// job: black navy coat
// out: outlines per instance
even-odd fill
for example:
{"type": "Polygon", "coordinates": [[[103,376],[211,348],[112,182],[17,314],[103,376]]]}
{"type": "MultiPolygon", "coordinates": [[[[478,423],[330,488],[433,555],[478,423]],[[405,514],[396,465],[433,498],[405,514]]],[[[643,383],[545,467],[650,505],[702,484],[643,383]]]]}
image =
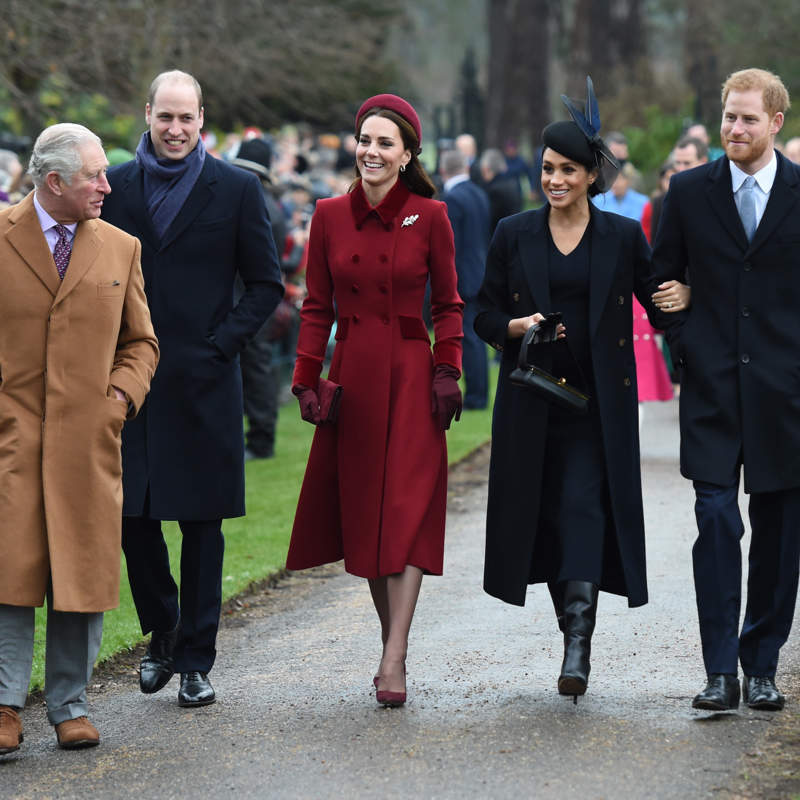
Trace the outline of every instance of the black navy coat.
{"type": "MultiPolygon", "coordinates": [[[[509,319],[557,310],[550,305],[547,225],[549,206],[502,219],[490,245],[484,282],[479,295],[480,310],[474,326],[481,337],[503,353],[493,415],[484,586],[488,593],[510,603],[524,605],[533,564],[540,504],[546,501],[541,492],[549,406],[526,389],[511,384],[509,374],[516,366],[521,339],[506,338],[509,319]]],[[[626,596],[633,607],[647,603],[644,525],[641,490],[636,373],[632,335],[632,292],[649,312],[656,327],[669,326],[668,316],[656,311],[650,298],[655,286],[651,270],[649,247],[637,222],[592,207],[589,321],[591,357],[594,374],[596,406],[600,417],[611,512],[609,541],[617,543],[606,556],[601,589],[626,596]]],[[[548,370],[551,365],[542,361],[539,365],[548,370]]]]}
{"type": "Polygon", "coordinates": [[[743,462],[746,492],[770,492],[800,487],[800,168],[777,153],[778,169],[766,208],[751,244],[747,240],[734,201],[729,162],[726,157],[674,176],[664,204],[654,247],[654,269],[661,279],[677,278],[692,285],[691,308],[679,314],[682,324],[669,338],[674,357],[682,363],[680,410],[681,420],[681,471],[686,478],[724,485],[735,477],[738,463],[743,462]]]}
{"type": "Polygon", "coordinates": [[[149,517],[157,519],[206,520],[244,515],[244,453],[241,379],[238,354],[279,302],[283,291],[278,261],[259,181],[251,174],[206,155],[203,169],[183,206],[160,243],[153,227],[144,200],[142,171],[134,160],[109,170],[108,178],[113,190],[104,202],[102,219],[138,237],[142,244],[142,270],[153,324],[161,343],[161,360],[148,397],[138,417],[125,426],[123,434],[123,516],[142,516],[149,488],[149,517]],[[238,271],[246,287],[240,301],[234,305],[234,279],[238,271]]]}
{"type": "Polygon", "coordinates": [[[486,193],[469,179],[456,184],[450,191],[444,192],[441,199],[445,202],[454,237],[456,269],[458,277],[458,294],[465,302],[474,299],[477,295],[483,279],[489,238],[489,202],[486,193]]]}

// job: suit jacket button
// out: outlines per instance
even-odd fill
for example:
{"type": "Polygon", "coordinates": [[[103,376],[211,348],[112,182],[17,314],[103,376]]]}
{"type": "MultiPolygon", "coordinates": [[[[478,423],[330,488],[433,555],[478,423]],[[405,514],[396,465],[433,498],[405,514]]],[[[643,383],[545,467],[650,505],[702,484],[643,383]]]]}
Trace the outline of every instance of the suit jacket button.
{"type": "Polygon", "coordinates": [[[749,262],[745,262],[744,267],[744,271],[748,272],[752,270],[752,264],[749,262]]]}
{"type": "Polygon", "coordinates": [[[624,386],[626,387],[630,387],[632,382],[631,383],[631,379],[629,377],[625,377],[623,381],[624,386]]]}
{"type": "Polygon", "coordinates": [[[512,296],[513,301],[515,302],[519,302],[520,298],[520,294],[518,292],[514,292],[512,296]]]}
{"type": "Polygon", "coordinates": [[[625,300],[624,296],[620,295],[617,301],[620,306],[624,305],[625,300]]]}
{"type": "Polygon", "coordinates": [[[624,338],[620,338],[618,342],[618,346],[621,348],[625,346],[626,342],[626,339],[624,338]]]}
{"type": "Polygon", "coordinates": [[[743,317],[748,317],[750,316],[750,312],[749,308],[745,306],[742,310],[741,313],[743,317]]]}
{"type": "Polygon", "coordinates": [[[750,362],[750,358],[749,354],[744,353],[741,357],[741,363],[743,364],[747,364],[750,362]]]}

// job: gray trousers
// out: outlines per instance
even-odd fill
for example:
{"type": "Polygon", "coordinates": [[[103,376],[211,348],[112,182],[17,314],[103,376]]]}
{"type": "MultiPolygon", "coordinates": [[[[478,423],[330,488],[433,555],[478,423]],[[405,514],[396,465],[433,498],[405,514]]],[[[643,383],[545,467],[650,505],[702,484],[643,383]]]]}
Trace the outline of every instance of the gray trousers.
{"type": "MultiPolygon", "coordinates": [[[[101,643],[103,619],[103,613],[85,613],[53,611],[51,599],[48,595],[45,667],[45,697],[50,724],[56,725],[67,720],[87,715],[88,708],[86,690],[101,643]]],[[[0,604],[0,704],[20,709],[25,706],[30,680],[33,656],[35,608],[0,604]]]]}

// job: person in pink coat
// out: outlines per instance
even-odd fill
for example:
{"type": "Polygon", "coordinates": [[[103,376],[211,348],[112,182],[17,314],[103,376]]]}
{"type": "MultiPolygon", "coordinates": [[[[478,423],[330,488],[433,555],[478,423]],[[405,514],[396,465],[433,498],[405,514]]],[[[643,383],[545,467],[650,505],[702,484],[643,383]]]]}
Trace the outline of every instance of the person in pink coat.
{"type": "Polygon", "coordinates": [[[308,295],[302,309],[293,387],[304,419],[317,425],[295,518],[286,566],[295,570],[344,559],[346,571],[367,579],[381,626],[383,651],[375,682],[378,703],[402,706],[406,697],[405,666],[408,636],[423,574],[442,574],[447,483],[446,429],[460,413],[461,395],[456,381],[460,375],[463,304],[457,292],[453,236],[444,203],[431,200],[434,188],[418,159],[422,132],[416,112],[403,98],[386,94],[367,99],[356,116],[356,179],[346,196],[319,201],[311,224],[307,270],[308,295]],[[320,411],[320,377],[329,333],[336,320],[336,344],[328,378],[343,387],[337,421],[323,422],[320,411]],[[424,293],[430,279],[434,339],[433,349],[422,315],[424,293]]]}

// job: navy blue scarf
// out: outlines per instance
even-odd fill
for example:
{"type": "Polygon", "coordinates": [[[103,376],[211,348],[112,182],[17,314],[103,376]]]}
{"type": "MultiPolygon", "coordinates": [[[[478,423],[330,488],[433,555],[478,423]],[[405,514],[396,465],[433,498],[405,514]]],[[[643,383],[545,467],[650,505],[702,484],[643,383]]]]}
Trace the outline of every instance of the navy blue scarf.
{"type": "Polygon", "coordinates": [[[142,136],[136,151],[136,162],[144,170],[144,192],[146,205],[158,237],[162,239],[187,199],[203,167],[206,152],[202,139],[198,139],[197,146],[183,160],[157,159],[148,130],[142,136]]]}

